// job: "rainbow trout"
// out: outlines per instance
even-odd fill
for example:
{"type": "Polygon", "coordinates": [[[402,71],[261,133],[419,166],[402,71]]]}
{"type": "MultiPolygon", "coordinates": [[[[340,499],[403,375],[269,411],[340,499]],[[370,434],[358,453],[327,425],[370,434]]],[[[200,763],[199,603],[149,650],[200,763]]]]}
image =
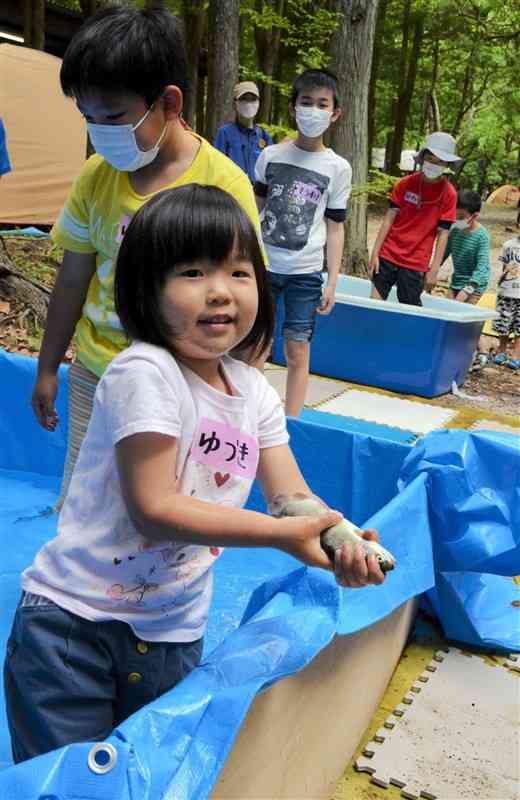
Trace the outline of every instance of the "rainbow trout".
{"type": "MultiPolygon", "coordinates": [[[[367,540],[362,537],[360,529],[344,517],[339,523],[321,533],[321,546],[333,562],[335,551],[340,548],[346,543],[361,545],[367,555],[373,554],[379,563],[380,569],[385,573],[394,569],[396,561],[393,555],[387,550],[376,542],[367,540]]],[[[281,494],[276,496],[269,505],[269,513],[276,517],[293,516],[314,516],[326,514],[329,509],[314,498],[302,493],[297,493],[291,496],[281,494]]]]}

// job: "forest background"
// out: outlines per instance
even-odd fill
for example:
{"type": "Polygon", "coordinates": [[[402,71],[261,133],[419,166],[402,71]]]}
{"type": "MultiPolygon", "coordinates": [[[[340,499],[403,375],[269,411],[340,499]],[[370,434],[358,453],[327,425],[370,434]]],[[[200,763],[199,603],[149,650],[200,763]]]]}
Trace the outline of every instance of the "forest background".
{"type": "Polygon", "coordinates": [[[107,5],[125,5],[150,8],[166,7],[183,21],[189,59],[190,94],[185,99],[184,117],[191,127],[211,141],[220,123],[233,119],[232,88],[237,80],[255,80],[261,91],[261,106],[257,121],[268,129],[277,141],[292,133],[293,125],[287,109],[292,79],[306,67],[328,67],[338,74],[344,115],[330,134],[329,144],[352,163],[354,187],[346,235],[345,270],[353,274],[365,274],[367,259],[367,202],[383,198],[400,172],[399,165],[402,149],[418,149],[427,134],[435,130],[449,131],[457,140],[463,166],[451,176],[456,186],[474,189],[485,196],[500,184],[520,182],[520,83],[518,79],[520,48],[520,4],[515,0],[205,0],[24,0],[25,23],[24,38],[27,45],[44,49],[45,7],[54,6],[78,12],[85,18],[107,5]],[[372,170],[369,157],[373,148],[385,148],[384,169],[372,170]]]}
{"type": "MultiPolygon", "coordinates": [[[[191,89],[183,114],[192,127],[211,141],[219,124],[233,118],[232,87],[238,79],[255,79],[263,95],[258,120],[279,139],[295,133],[288,112],[289,90],[293,78],[305,67],[329,66],[340,78],[344,114],[329,141],[337,152],[347,157],[353,166],[354,191],[350,202],[343,269],[347,273],[365,275],[368,250],[374,241],[386,208],[387,192],[401,173],[398,165],[401,149],[416,150],[429,132],[442,128],[457,137],[457,149],[464,159],[461,169],[450,177],[456,186],[475,189],[484,195],[503,184],[520,185],[520,88],[518,77],[520,42],[520,3],[512,0],[265,0],[23,0],[23,36],[26,45],[62,56],[67,42],[85,18],[107,5],[169,8],[183,23],[187,44],[191,89]],[[370,170],[368,154],[374,148],[386,148],[386,162],[383,170],[370,170]],[[57,16],[71,28],[56,50],[52,31],[57,16]]],[[[49,296],[63,251],[46,239],[0,235],[0,348],[35,356],[39,351],[49,296]]],[[[468,402],[491,412],[518,413],[518,375],[490,364],[481,372],[468,374],[464,385],[477,399],[439,398],[437,402],[449,405],[468,402]]],[[[495,289],[500,268],[497,258],[503,243],[515,230],[516,208],[484,204],[482,219],[491,236],[491,292],[495,289]]],[[[447,294],[452,264],[448,258],[439,274],[437,293],[447,294]]],[[[10,5],[19,0],[0,0],[0,13],[10,5]]],[[[484,336],[490,350],[497,345],[493,337],[484,336]]],[[[65,360],[74,358],[71,346],[65,360]]]]}

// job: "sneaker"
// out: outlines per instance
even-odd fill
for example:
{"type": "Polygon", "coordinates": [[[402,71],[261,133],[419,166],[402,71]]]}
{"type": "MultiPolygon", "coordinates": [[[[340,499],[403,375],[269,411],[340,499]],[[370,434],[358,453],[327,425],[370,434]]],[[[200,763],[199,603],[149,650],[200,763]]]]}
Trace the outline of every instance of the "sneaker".
{"type": "Polygon", "coordinates": [[[494,363],[498,365],[503,365],[507,363],[508,362],[508,358],[507,354],[503,352],[499,352],[495,357],[494,359],[494,363]]]}
{"type": "Polygon", "coordinates": [[[520,359],[509,359],[511,360],[507,361],[506,365],[509,369],[516,370],[520,370],[520,359]]]}
{"type": "Polygon", "coordinates": [[[474,356],[473,360],[469,369],[470,372],[476,372],[482,370],[488,362],[488,358],[487,354],[477,352],[474,356]]]}

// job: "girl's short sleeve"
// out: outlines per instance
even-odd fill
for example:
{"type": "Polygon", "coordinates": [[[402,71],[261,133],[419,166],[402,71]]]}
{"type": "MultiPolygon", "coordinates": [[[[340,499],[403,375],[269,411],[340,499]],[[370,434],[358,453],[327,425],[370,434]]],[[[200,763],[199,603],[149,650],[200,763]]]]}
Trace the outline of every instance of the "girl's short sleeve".
{"type": "Polygon", "coordinates": [[[254,370],[258,376],[258,384],[254,389],[258,398],[258,439],[260,449],[286,444],[289,442],[289,436],[287,431],[285,414],[281,400],[275,389],[269,384],[267,380],[258,370],[254,370]]]}
{"type": "Polygon", "coordinates": [[[145,359],[133,359],[126,362],[111,365],[100,382],[96,399],[103,405],[104,417],[106,421],[107,433],[113,446],[119,441],[137,433],[151,432],[160,433],[178,438],[182,431],[181,412],[181,388],[177,392],[171,382],[165,378],[159,366],[145,359]]]}

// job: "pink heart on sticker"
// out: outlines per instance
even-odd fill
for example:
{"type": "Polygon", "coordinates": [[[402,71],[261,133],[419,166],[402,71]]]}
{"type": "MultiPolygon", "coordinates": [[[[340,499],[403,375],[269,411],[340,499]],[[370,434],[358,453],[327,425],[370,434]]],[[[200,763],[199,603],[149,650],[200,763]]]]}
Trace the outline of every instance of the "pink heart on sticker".
{"type": "Polygon", "coordinates": [[[230,477],[229,473],[224,474],[224,475],[217,471],[214,475],[215,481],[218,487],[220,487],[227,482],[230,477]]]}

